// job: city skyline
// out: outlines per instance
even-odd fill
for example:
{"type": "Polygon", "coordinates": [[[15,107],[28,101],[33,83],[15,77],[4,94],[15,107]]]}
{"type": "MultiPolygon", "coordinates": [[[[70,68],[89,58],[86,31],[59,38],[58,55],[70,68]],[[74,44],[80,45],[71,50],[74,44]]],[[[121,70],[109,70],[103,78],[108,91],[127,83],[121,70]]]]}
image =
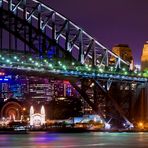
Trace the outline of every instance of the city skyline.
{"type": "Polygon", "coordinates": [[[58,12],[65,16],[87,32],[106,47],[110,49],[112,49],[113,46],[117,44],[128,44],[132,51],[134,58],[135,65],[136,64],[140,64],[141,57],[142,51],[144,44],[148,39],[148,29],[147,31],[148,21],[146,15],[144,15],[148,13],[147,4],[148,6],[148,1],[144,0],[140,1],[140,0],[136,1],[130,0],[114,0],[110,1],[104,0],[93,0],[93,2],[90,0],[73,1],[65,0],[60,1],[41,0],[41,1],[57,11],[58,12]]]}

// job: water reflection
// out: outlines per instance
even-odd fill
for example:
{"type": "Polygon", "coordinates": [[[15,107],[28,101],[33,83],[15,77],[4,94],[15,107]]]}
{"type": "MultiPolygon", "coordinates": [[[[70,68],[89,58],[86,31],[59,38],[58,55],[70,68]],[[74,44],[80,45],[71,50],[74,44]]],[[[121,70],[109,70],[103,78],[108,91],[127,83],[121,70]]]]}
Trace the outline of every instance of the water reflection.
{"type": "Polygon", "coordinates": [[[51,133],[39,132],[35,132],[33,133],[21,135],[0,135],[0,147],[5,148],[81,148],[86,147],[84,148],[91,147],[98,147],[109,148],[107,147],[113,148],[118,147],[122,148],[129,147],[129,148],[134,147],[148,147],[148,133],[81,133],[69,134],[51,133]]]}

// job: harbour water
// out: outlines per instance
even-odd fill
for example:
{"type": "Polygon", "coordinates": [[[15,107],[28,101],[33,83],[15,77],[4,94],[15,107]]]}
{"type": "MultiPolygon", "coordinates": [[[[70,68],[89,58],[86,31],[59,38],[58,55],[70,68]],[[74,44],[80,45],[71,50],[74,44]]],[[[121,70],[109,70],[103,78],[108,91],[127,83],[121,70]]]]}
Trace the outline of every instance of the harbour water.
{"type": "Polygon", "coordinates": [[[85,133],[56,133],[36,132],[32,132],[34,133],[24,134],[1,134],[0,137],[0,148],[84,148],[82,147],[87,148],[91,147],[98,148],[96,147],[107,148],[126,148],[124,147],[133,148],[147,148],[148,146],[148,133],[138,132],[140,133],[103,133],[99,132],[85,133]]]}

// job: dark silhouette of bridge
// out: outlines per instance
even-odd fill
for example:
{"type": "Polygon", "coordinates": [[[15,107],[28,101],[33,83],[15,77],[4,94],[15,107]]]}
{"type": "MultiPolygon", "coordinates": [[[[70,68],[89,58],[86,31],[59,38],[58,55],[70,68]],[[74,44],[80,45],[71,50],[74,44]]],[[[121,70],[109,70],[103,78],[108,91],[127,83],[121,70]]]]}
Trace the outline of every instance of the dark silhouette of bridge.
{"type": "Polygon", "coordinates": [[[71,84],[80,94],[96,113],[100,115],[104,122],[112,121],[114,123],[123,125],[127,127],[132,127],[132,123],[134,120],[138,120],[137,115],[139,115],[136,111],[137,107],[136,106],[140,101],[140,95],[146,87],[147,81],[147,72],[138,72],[129,70],[130,63],[126,62],[87,33],[81,28],[57,12],[44,4],[36,0],[0,0],[0,67],[10,73],[12,72],[17,74],[37,75],[49,77],[50,76],[68,80],[71,84]],[[103,110],[107,110],[104,115],[103,110]],[[92,85],[93,83],[93,87],[89,87],[92,85]],[[104,105],[102,107],[102,101],[104,105]]]}

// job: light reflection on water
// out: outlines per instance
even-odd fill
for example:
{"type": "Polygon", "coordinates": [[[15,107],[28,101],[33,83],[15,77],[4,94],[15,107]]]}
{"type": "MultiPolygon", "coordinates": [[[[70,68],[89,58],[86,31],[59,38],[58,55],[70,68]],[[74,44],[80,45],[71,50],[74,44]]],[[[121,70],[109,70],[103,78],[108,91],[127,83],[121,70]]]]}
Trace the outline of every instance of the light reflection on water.
{"type": "Polygon", "coordinates": [[[128,148],[135,147],[148,147],[148,133],[103,133],[99,132],[89,133],[77,133],[69,134],[55,133],[35,132],[33,133],[26,134],[18,135],[20,134],[8,135],[0,135],[0,148],[81,148],[85,147],[85,148],[89,147],[93,147],[97,148],[98,147],[109,148],[123,147],[121,148],[130,147],[128,148]]]}

